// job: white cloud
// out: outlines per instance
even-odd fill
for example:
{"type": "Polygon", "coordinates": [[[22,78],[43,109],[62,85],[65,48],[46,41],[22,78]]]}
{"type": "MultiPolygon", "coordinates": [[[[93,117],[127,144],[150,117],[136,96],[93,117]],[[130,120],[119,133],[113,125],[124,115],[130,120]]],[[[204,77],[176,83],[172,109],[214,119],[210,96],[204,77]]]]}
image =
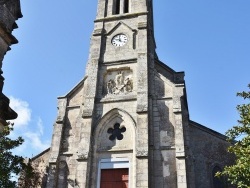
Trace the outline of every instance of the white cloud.
{"type": "MultiPolygon", "coordinates": [[[[43,129],[44,131],[43,123],[40,117],[38,120],[36,122],[36,126],[34,127],[34,131],[30,130],[32,129],[28,129],[22,133],[22,137],[23,137],[25,141],[24,144],[23,151],[20,151],[20,153],[26,157],[30,157],[37,154],[42,151],[46,149],[50,146],[50,141],[43,138],[43,129]]],[[[22,149],[21,147],[20,149],[22,149]]]]}
{"type": "Polygon", "coordinates": [[[10,97],[10,107],[15,111],[19,114],[18,115],[17,119],[13,120],[15,128],[19,128],[28,125],[31,119],[31,109],[29,108],[29,104],[27,102],[20,99],[14,98],[15,97],[10,97]]]}
{"type": "Polygon", "coordinates": [[[41,151],[47,149],[49,146],[48,142],[42,142],[41,137],[39,134],[40,133],[28,132],[26,134],[25,132],[25,137],[29,140],[29,144],[30,144],[32,148],[38,151],[41,151]]]}
{"type": "Polygon", "coordinates": [[[38,118],[37,122],[36,120],[36,126],[33,125],[27,126],[27,129],[22,129],[15,131],[15,128],[11,137],[13,138],[13,134],[15,137],[20,136],[24,139],[24,143],[20,146],[14,150],[14,153],[20,155],[21,155],[24,157],[31,157],[48,148],[49,148],[50,144],[50,140],[47,140],[43,138],[43,128],[44,130],[43,124],[41,118],[38,118]],[[33,130],[30,129],[32,128],[33,130]]]}
{"type": "Polygon", "coordinates": [[[44,130],[43,123],[41,119],[42,118],[39,118],[37,124],[40,135],[43,135],[44,131],[43,133],[44,130]]]}
{"type": "Polygon", "coordinates": [[[50,146],[50,140],[47,140],[43,138],[44,134],[44,128],[42,120],[40,117],[36,118],[32,117],[32,111],[29,107],[29,106],[28,102],[12,97],[10,97],[10,105],[18,114],[18,118],[12,122],[14,122],[14,130],[11,134],[10,136],[13,140],[19,136],[20,136],[25,140],[23,144],[17,148],[14,149],[13,152],[18,155],[21,155],[25,157],[32,157],[32,155],[37,154],[42,151],[46,149],[50,146]]]}
{"type": "Polygon", "coordinates": [[[49,146],[50,145],[48,140],[46,141],[42,141],[43,131],[44,128],[43,125],[41,118],[38,118],[37,125],[37,129],[35,130],[38,130],[33,132],[29,131],[25,133],[24,134],[25,138],[29,141],[30,146],[34,149],[38,151],[41,151],[47,149],[49,146]]]}

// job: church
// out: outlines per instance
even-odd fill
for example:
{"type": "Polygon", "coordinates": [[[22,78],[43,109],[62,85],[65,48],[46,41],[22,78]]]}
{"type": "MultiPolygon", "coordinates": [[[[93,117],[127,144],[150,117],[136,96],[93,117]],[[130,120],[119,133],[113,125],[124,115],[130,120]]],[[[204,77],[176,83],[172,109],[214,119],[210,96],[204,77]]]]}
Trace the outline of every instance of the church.
{"type": "Polygon", "coordinates": [[[189,114],[185,87],[184,72],[176,72],[161,61],[155,51],[156,47],[154,36],[152,0],[98,0],[97,15],[94,21],[94,28],[91,38],[88,60],[86,70],[86,75],[67,95],[58,98],[58,112],[54,126],[51,147],[33,158],[32,160],[36,167],[43,172],[43,179],[42,188],[71,188],[75,187],[82,188],[222,188],[226,186],[224,181],[214,177],[215,173],[234,160],[227,152],[228,143],[225,136],[189,119],[189,114]]]}

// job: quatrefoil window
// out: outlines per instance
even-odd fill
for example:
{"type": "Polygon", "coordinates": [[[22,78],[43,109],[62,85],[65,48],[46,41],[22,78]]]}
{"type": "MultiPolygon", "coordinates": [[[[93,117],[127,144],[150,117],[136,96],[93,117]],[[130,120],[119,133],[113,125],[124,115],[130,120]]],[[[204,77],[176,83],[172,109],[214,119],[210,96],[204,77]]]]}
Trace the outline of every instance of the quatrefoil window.
{"type": "Polygon", "coordinates": [[[117,140],[122,140],[124,136],[123,135],[122,133],[126,132],[126,128],[124,127],[120,128],[120,124],[118,123],[117,122],[114,126],[114,128],[109,128],[107,131],[107,133],[111,134],[109,137],[110,140],[112,141],[116,139],[117,137],[117,140]]]}

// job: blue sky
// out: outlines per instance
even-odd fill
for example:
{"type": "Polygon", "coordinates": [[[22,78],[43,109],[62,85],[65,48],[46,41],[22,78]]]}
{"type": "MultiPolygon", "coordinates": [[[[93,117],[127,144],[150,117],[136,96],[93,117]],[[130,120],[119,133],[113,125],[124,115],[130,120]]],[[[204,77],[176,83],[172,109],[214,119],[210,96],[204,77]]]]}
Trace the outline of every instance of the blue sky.
{"type": "MultiPolygon", "coordinates": [[[[155,34],[158,58],[176,71],[185,71],[185,76],[190,118],[195,121],[219,132],[223,133],[237,123],[238,115],[235,106],[243,101],[235,96],[237,91],[247,90],[247,85],[250,81],[250,39],[249,35],[250,31],[250,0],[245,0],[154,0],[154,14],[155,34]]],[[[47,2],[40,0],[32,1],[22,0],[21,5],[24,17],[18,20],[19,28],[13,32],[20,43],[12,46],[12,50],[8,52],[4,59],[3,68],[5,80],[4,93],[10,97],[12,107],[20,114],[15,123],[15,131],[12,136],[20,135],[24,137],[26,141],[17,151],[21,155],[29,157],[37,154],[50,145],[53,126],[57,113],[57,97],[65,95],[69,91],[84,77],[86,64],[88,56],[90,38],[96,13],[97,0],[62,1],[56,0],[47,2]]]]}

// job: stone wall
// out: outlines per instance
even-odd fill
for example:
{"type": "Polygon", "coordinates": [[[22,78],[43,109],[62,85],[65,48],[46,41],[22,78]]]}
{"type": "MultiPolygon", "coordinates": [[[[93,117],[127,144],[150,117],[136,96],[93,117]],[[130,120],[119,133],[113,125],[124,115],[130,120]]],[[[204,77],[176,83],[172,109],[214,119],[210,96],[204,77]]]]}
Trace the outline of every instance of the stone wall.
{"type": "Polygon", "coordinates": [[[38,155],[32,158],[32,165],[41,175],[41,186],[38,187],[45,187],[47,182],[48,174],[49,162],[50,152],[50,148],[47,149],[38,155]]]}
{"type": "Polygon", "coordinates": [[[226,137],[223,135],[192,121],[190,121],[190,138],[191,136],[190,145],[190,150],[192,151],[192,155],[188,157],[193,161],[193,166],[195,174],[195,188],[209,188],[213,187],[213,174],[212,174],[214,167],[218,167],[222,170],[225,165],[231,164],[234,160],[234,155],[227,153],[227,149],[230,144],[226,141],[226,137]]]}

